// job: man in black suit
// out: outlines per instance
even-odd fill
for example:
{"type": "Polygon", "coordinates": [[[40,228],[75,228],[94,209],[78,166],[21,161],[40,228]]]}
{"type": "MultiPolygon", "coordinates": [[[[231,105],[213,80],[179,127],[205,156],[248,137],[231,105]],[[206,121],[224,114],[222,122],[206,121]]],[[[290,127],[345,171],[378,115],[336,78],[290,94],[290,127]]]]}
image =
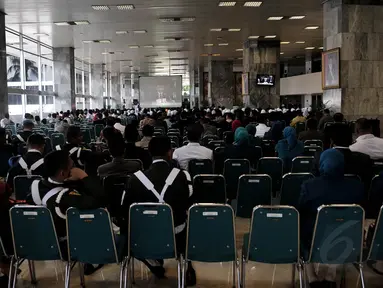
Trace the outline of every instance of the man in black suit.
{"type": "MultiPolygon", "coordinates": [[[[153,157],[153,161],[149,169],[143,172],[141,171],[134,173],[128,184],[128,192],[123,204],[123,210],[128,213],[130,205],[134,203],[151,202],[165,202],[170,205],[173,211],[177,247],[178,253],[184,253],[186,246],[186,227],[187,211],[191,204],[190,198],[193,192],[191,179],[190,175],[187,171],[176,168],[171,164],[172,155],[171,142],[168,137],[156,137],[151,139],[149,146],[149,151],[153,157]],[[166,182],[168,185],[167,189],[161,195],[156,191],[162,191],[166,182]],[[154,185],[154,189],[151,188],[152,184],[154,185]]],[[[165,272],[162,261],[150,261],[142,260],[157,278],[163,278],[165,272]]],[[[189,263],[186,276],[187,286],[194,286],[196,282],[195,272],[190,262],[189,263]]],[[[125,215],[127,220],[129,215],[125,215]]]]}
{"type": "Polygon", "coordinates": [[[29,136],[32,135],[34,126],[34,124],[31,120],[27,119],[23,121],[23,131],[17,134],[12,141],[12,144],[16,153],[23,154],[22,152],[22,148],[27,142],[29,136]]]}

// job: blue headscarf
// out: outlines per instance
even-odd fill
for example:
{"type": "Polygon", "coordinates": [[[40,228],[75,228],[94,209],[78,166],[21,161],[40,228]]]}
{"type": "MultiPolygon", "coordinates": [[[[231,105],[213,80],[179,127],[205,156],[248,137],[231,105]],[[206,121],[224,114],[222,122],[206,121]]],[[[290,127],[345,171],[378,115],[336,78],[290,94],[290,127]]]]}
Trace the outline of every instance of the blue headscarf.
{"type": "Polygon", "coordinates": [[[294,128],[290,127],[286,127],[283,131],[283,136],[287,141],[289,150],[294,149],[297,143],[297,141],[296,130],[294,128]]]}
{"type": "Polygon", "coordinates": [[[326,176],[336,177],[343,178],[344,174],[344,154],[336,149],[328,149],[322,153],[320,157],[320,166],[319,170],[321,175],[326,176]]]}
{"type": "Polygon", "coordinates": [[[250,139],[249,135],[247,131],[244,127],[239,127],[235,130],[234,139],[234,145],[238,146],[247,145],[249,144],[249,139],[250,139]]]}

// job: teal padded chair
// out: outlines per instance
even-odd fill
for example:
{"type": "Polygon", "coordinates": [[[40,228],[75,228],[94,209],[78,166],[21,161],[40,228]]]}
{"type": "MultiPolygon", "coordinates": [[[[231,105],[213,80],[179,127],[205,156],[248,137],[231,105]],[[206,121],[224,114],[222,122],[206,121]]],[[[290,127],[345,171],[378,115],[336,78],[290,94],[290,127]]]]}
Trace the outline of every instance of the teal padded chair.
{"type": "MultiPolygon", "coordinates": [[[[218,263],[219,262],[233,262],[233,279],[232,286],[236,287],[236,272],[239,283],[239,268],[236,247],[236,239],[234,213],[233,209],[228,204],[195,204],[189,208],[188,216],[187,235],[187,241],[185,257],[183,265],[183,272],[185,272],[187,261],[208,262],[218,263]]],[[[182,274],[185,278],[185,273],[182,274]]],[[[240,287],[238,282],[238,287],[240,287]]]]}
{"type": "Polygon", "coordinates": [[[193,195],[192,197],[193,203],[222,203],[222,204],[226,203],[227,198],[226,193],[226,184],[225,179],[223,175],[215,174],[198,174],[193,179],[193,195]]]}
{"type": "Polygon", "coordinates": [[[169,136],[168,134],[168,136],[172,143],[173,141],[177,148],[178,146],[179,148],[179,137],[174,135],[169,136]]]}
{"type": "Polygon", "coordinates": [[[168,133],[178,133],[180,136],[180,130],[177,128],[170,128],[168,131],[168,133]]]}
{"type": "Polygon", "coordinates": [[[281,197],[280,202],[281,205],[285,205],[292,206],[297,208],[299,201],[301,190],[302,183],[310,179],[314,178],[314,176],[310,173],[288,173],[283,176],[282,183],[282,185],[280,193],[281,197]]]}
{"type": "MultiPolygon", "coordinates": [[[[76,208],[69,208],[66,213],[67,218],[66,222],[67,228],[68,254],[68,262],[66,268],[65,287],[70,288],[71,269],[77,261],[80,266],[80,274],[81,286],[85,287],[83,271],[83,263],[102,264],[109,264],[116,263],[121,265],[120,270],[120,287],[124,287],[124,274],[126,266],[126,259],[123,259],[122,254],[118,252],[115,241],[112,225],[108,211],[102,208],[91,210],[79,210],[76,208]]],[[[120,244],[123,245],[126,243],[122,240],[120,244]]]]}
{"type": "Polygon", "coordinates": [[[164,134],[163,135],[162,131],[154,131],[153,136],[154,137],[163,136],[164,134]]]}
{"type": "Polygon", "coordinates": [[[45,138],[45,144],[44,151],[44,155],[46,155],[51,152],[52,152],[52,143],[50,138],[46,137],[45,138]]]}
{"type": "Polygon", "coordinates": [[[90,129],[81,129],[81,133],[83,137],[83,142],[87,145],[89,145],[92,141],[90,129]]]}
{"type": "Polygon", "coordinates": [[[307,140],[304,142],[304,146],[318,146],[323,148],[323,142],[321,140],[317,139],[318,140],[307,140]]]}
{"type": "Polygon", "coordinates": [[[95,134],[97,138],[101,136],[100,135],[103,129],[104,129],[104,125],[102,124],[98,124],[94,125],[95,134]]]}
{"type": "Polygon", "coordinates": [[[250,174],[240,176],[238,186],[237,198],[236,215],[238,217],[246,218],[250,219],[252,216],[253,208],[259,205],[271,205],[272,197],[272,180],[269,175],[261,174],[250,174]]]}
{"type": "Polygon", "coordinates": [[[30,188],[33,181],[36,180],[42,180],[42,177],[38,175],[29,175],[31,176],[25,175],[20,175],[15,177],[14,176],[13,183],[14,191],[16,200],[26,200],[27,197],[30,192],[30,188]]]}
{"type": "Polygon", "coordinates": [[[225,142],[222,140],[213,140],[209,142],[207,147],[213,151],[214,151],[215,148],[220,147],[225,147],[225,142]]]}
{"type": "Polygon", "coordinates": [[[383,261],[383,223],[382,219],[383,215],[382,210],[383,212],[383,206],[382,206],[379,213],[375,227],[374,235],[373,236],[372,241],[367,260],[372,261],[383,261]]]}
{"type": "Polygon", "coordinates": [[[265,174],[269,175],[272,179],[272,183],[273,195],[276,195],[276,192],[280,190],[281,186],[282,179],[283,173],[283,161],[281,158],[275,157],[263,157],[258,161],[257,170],[257,174],[265,174]]]}
{"type": "Polygon", "coordinates": [[[312,173],[314,169],[315,162],[315,158],[311,156],[297,156],[299,157],[295,157],[292,161],[292,167],[291,172],[294,173],[312,173]]]}
{"type": "Polygon", "coordinates": [[[10,209],[10,219],[14,251],[11,261],[11,270],[9,275],[13,275],[14,276],[9,278],[9,287],[15,288],[17,283],[17,271],[23,261],[28,259],[28,263],[32,285],[37,283],[35,270],[33,261],[49,261],[62,260],[62,256],[52,216],[50,212],[46,207],[23,205],[16,205],[10,209]]]}
{"type": "Polygon", "coordinates": [[[362,207],[358,205],[321,205],[318,209],[314,230],[311,248],[308,258],[308,262],[312,263],[345,265],[343,264],[356,264],[359,268],[360,276],[362,288],[365,287],[363,272],[363,263],[362,265],[364,234],[364,211],[362,207]]]}
{"type": "Polygon", "coordinates": [[[159,260],[172,259],[176,259],[178,263],[178,287],[181,287],[181,260],[178,256],[175,238],[175,234],[173,214],[171,207],[165,203],[136,203],[131,205],[129,212],[129,245],[128,266],[130,262],[133,264],[134,259],[154,259],[159,260]]]}
{"type": "Polygon", "coordinates": [[[212,141],[219,140],[218,136],[214,135],[206,135],[208,136],[204,136],[201,140],[201,143],[203,146],[208,147],[209,143],[212,141]]]}
{"type": "Polygon", "coordinates": [[[275,155],[275,143],[271,140],[262,140],[262,145],[263,157],[274,157],[275,155]]]}
{"type": "Polygon", "coordinates": [[[123,218],[123,209],[122,205],[128,190],[128,183],[131,175],[109,175],[103,179],[103,183],[104,191],[107,191],[108,200],[108,204],[107,208],[111,216],[117,219],[118,221],[123,218]]]}
{"type": "Polygon", "coordinates": [[[223,174],[225,157],[225,148],[223,147],[219,147],[215,148],[213,153],[214,165],[214,173],[217,174],[223,174]]]}
{"type": "Polygon", "coordinates": [[[296,123],[296,128],[295,126],[296,132],[297,137],[301,131],[302,132],[306,130],[306,123],[304,122],[300,122],[296,123]]]}
{"type": "Polygon", "coordinates": [[[379,175],[383,170],[383,159],[379,159],[381,160],[373,160],[373,171],[374,175],[379,175]]]}
{"type": "Polygon", "coordinates": [[[316,157],[317,153],[321,153],[323,149],[321,148],[323,147],[317,146],[305,146],[304,149],[304,156],[309,156],[316,157]]]}
{"type": "Polygon", "coordinates": [[[53,133],[50,138],[51,140],[52,146],[54,150],[58,150],[56,148],[57,145],[61,146],[65,144],[65,138],[64,134],[60,133],[53,133]]]}
{"type": "Polygon", "coordinates": [[[234,141],[234,133],[231,131],[225,131],[224,133],[223,131],[223,136],[222,136],[225,143],[226,144],[232,144],[234,141]]]}
{"type": "Polygon", "coordinates": [[[211,160],[209,159],[193,159],[189,161],[188,166],[188,170],[192,179],[194,178],[194,176],[201,174],[213,174],[213,164],[211,160]]]}
{"type": "Polygon", "coordinates": [[[359,175],[353,174],[345,174],[344,177],[348,179],[352,179],[356,180],[361,181],[361,179],[359,175]]]}
{"type": "Polygon", "coordinates": [[[224,163],[224,175],[226,183],[226,188],[228,199],[232,200],[237,198],[237,193],[239,178],[241,175],[248,174],[251,172],[250,161],[246,159],[227,159],[224,163]]]}
{"type": "Polygon", "coordinates": [[[293,283],[295,282],[295,266],[299,270],[300,287],[303,287],[303,266],[300,257],[300,232],[299,227],[300,223],[298,211],[294,207],[286,206],[258,206],[253,208],[251,221],[250,232],[244,235],[241,263],[241,287],[245,287],[245,264],[249,261],[271,264],[294,264],[293,283]]]}
{"type": "Polygon", "coordinates": [[[178,131],[168,131],[167,136],[171,137],[170,136],[180,137],[180,132],[178,131]]]}
{"type": "Polygon", "coordinates": [[[259,161],[263,156],[263,151],[261,146],[255,146],[254,153],[253,165],[255,165],[251,168],[257,169],[257,166],[259,161]]]}

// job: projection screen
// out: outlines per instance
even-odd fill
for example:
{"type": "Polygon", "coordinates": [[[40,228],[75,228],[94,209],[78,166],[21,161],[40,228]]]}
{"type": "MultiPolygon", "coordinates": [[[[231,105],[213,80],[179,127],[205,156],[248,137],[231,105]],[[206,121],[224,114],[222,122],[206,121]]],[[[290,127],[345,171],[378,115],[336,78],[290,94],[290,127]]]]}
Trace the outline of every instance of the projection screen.
{"type": "Polygon", "coordinates": [[[179,76],[148,76],[150,77],[142,76],[139,78],[140,104],[141,108],[171,107],[181,107],[182,103],[182,76],[178,75],[179,76]]]}

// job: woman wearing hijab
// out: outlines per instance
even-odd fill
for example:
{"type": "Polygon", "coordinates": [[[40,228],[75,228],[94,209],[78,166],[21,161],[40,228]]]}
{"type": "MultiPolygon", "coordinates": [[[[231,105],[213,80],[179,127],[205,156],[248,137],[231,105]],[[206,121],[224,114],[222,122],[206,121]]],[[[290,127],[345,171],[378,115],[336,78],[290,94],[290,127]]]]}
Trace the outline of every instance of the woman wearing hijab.
{"type": "Polygon", "coordinates": [[[283,131],[283,139],[279,141],[275,148],[278,157],[282,159],[284,164],[284,172],[287,173],[291,171],[291,165],[292,161],[295,157],[303,155],[304,151],[304,143],[297,140],[296,132],[294,128],[290,127],[286,127],[283,131]]]}
{"type": "Polygon", "coordinates": [[[262,144],[262,139],[258,137],[255,137],[257,130],[256,125],[252,124],[248,124],[245,128],[247,131],[249,135],[249,142],[251,146],[261,146],[262,144]]]}
{"type": "MultiPolygon", "coordinates": [[[[344,177],[344,155],[336,149],[328,149],[321,154],[319,163],[320,171],[320,176],[309,180],[302,184],[301,193],[298,208],[300,214],[301,224],[301,244],[305,250],[309,251],[311,244],[318,207],[322,205],[339,204],[361,204],[364,197],[364,186],[362,182],[354,179],[349,179],[344,177]]],[[[336,269],[330,265],[324,278],[320,279],[318,275],[323,273],[316,274],[312,264],[307,266],[307,270],[309,278],[310,287],[323,287],[321,284],[329,284],[325,287],[336,287],[335,283],[336,269]]]]}

